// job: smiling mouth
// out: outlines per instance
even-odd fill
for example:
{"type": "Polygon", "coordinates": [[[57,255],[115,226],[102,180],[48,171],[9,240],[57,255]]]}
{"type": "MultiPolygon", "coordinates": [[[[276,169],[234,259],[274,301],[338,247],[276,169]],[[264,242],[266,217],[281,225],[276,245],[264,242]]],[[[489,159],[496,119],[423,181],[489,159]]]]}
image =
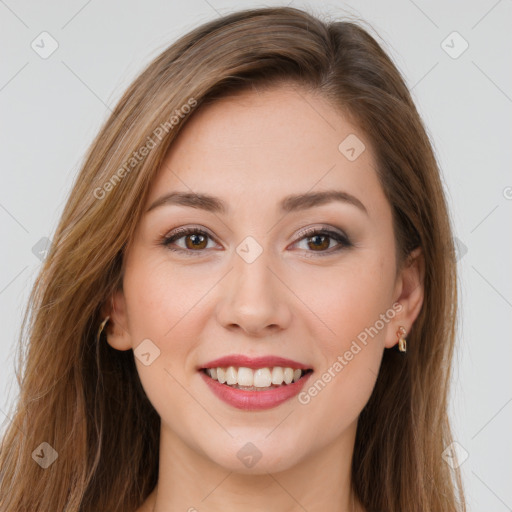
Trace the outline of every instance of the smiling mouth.
{"type": "Polygon", "coordinates": [[[243,367],[237,367],[232,366],[228,367],[204,368],[200,370],[213,380],[232,388],[247,391],[266,391],[277,388],[287,386],[296,382],[314,370],[310,369],[296,369],[288,367],[270,367],[254,369],[243,367]]]}

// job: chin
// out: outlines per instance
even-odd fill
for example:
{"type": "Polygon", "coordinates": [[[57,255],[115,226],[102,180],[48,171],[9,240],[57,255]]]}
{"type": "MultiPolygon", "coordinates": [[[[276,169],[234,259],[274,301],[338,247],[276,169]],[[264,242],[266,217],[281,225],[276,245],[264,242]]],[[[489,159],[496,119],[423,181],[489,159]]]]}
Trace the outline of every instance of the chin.
{"type": "Polygon", "coordinates": [[[303,443],[295,442],[289,436],[287,444],[282,436],[276,435],[274,439],[266,438],[268,431],[252,436],[247,435],[235,437],[227,444],[222,444],[222,452],[209,445],[206,454],[213,462],[229,471],[241,474],[262,475],[284,471],[298,464],[306,454],[302,451],[298,452],[297,447],[304,449],[303,443]]]}

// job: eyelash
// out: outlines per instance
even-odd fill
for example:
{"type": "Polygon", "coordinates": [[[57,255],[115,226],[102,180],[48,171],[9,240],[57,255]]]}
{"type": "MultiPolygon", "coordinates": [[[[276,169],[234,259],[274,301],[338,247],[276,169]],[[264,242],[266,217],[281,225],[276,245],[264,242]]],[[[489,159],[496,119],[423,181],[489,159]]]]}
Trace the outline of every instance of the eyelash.
{"type": "MultiPolygon", "coordinates": [[[[334,248],[330,248],[324,251],[307,251],[319,256],[327,256],[353,246],[350,240],[343,234],[324,228],[307,228],[300,233],[300,238],[294,244],[317,235],[326,236],[336,241],[339,245],[334,248]]],[[[179,247],[171,247],[172,243],[188,235],[195,234],[205,236],[213,240],[209,233],[201,229],[192,227],[186,228],[179,228],[169,235],[164,237],[161,244],[171,251],[184,253],[191,256],[199,255],[206,249],[194,250],[186,249],[179,247]]]]}

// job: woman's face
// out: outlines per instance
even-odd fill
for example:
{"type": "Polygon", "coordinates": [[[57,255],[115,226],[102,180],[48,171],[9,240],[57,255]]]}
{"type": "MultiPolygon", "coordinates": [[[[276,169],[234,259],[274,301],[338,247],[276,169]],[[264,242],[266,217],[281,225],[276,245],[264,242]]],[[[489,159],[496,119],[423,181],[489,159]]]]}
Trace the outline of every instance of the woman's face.
{"type": "MultiPolygon", "coordinates": [[[[283,86],[262,92],[243,92],[198,109],[175,141],[151,187],[145,213],[128,248],[124,262],[123,289],[115,295],[112,322],[120,328],[108,341],[120,350],[133,348],[142,385],[162,421],[162,436],[168,444],[233,471],[258,473],[283,470],[326,453],[339,456],[330,448],[353,445],[358,415],[368,400],[375,383],[384,349],[394,345],[399,324],[409,329],[420,306],[409,307],[404,273],[396,275],[395,246],[391,210],[376,175],[374,155],[365,135],[324,100],[302,90],[283,86]],[[204,367],[231,367],[225,377],[259,389],[243,391],[206,375],[204,367]],[[295,383],[276,385],[291,373],[274,367],[311,370],[295,383]],[[199,233],[182,233],[184,228],[197,229],[199,233]],[[305,232],[305,228],[319,230],[317,235],[305,232]]],[[[224,372],[217,370],[220,381],[224,372]]]]}

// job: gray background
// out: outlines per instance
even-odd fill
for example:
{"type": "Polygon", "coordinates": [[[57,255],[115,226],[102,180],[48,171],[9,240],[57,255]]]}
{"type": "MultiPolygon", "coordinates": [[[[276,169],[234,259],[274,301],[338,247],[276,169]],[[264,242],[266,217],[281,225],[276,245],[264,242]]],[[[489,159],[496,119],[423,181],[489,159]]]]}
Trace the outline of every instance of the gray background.
{"type": "MultiPolygon", "coordinates": [[[[512,344],[509,330],[512,308],[511,249],[512,193],[511,152],[512,76],[510,62],[512,51],[512,4],[511,0],[458,2],[415,0],[304,3],[296,0],[289,4],[334,18],[360,16],[377,31],[384,46],[403,73],[428,128],[442,170],[459,248],[461,311],[451,404],[455,438],[467,457],[461,467],[471,511],[512,511],[511,427],[512,421],[512,344]]],[[[14,353],[23,308],[41,262],[36,249],[44,249],[44,237],[51,238],[72,183],[88,145],[121,94],[145,64],[178,37],[203,22],[239,8],[283,4],[274,1],[261,4],[252,1],[192,0],[185,2],[84,1],[50,2],[0,0],[0,35],[3,58],[0,73],[1,140],[0,215],[1,262],[0,273],[0,319],[3,331],[0,340],[0,422],[17,392],[14,382],[14,353]],[[31,47],[32,42],[48,50],[52,40],[40,34],[46,30],[58,44],[57,50],[45,60],[31,47]]]]}

